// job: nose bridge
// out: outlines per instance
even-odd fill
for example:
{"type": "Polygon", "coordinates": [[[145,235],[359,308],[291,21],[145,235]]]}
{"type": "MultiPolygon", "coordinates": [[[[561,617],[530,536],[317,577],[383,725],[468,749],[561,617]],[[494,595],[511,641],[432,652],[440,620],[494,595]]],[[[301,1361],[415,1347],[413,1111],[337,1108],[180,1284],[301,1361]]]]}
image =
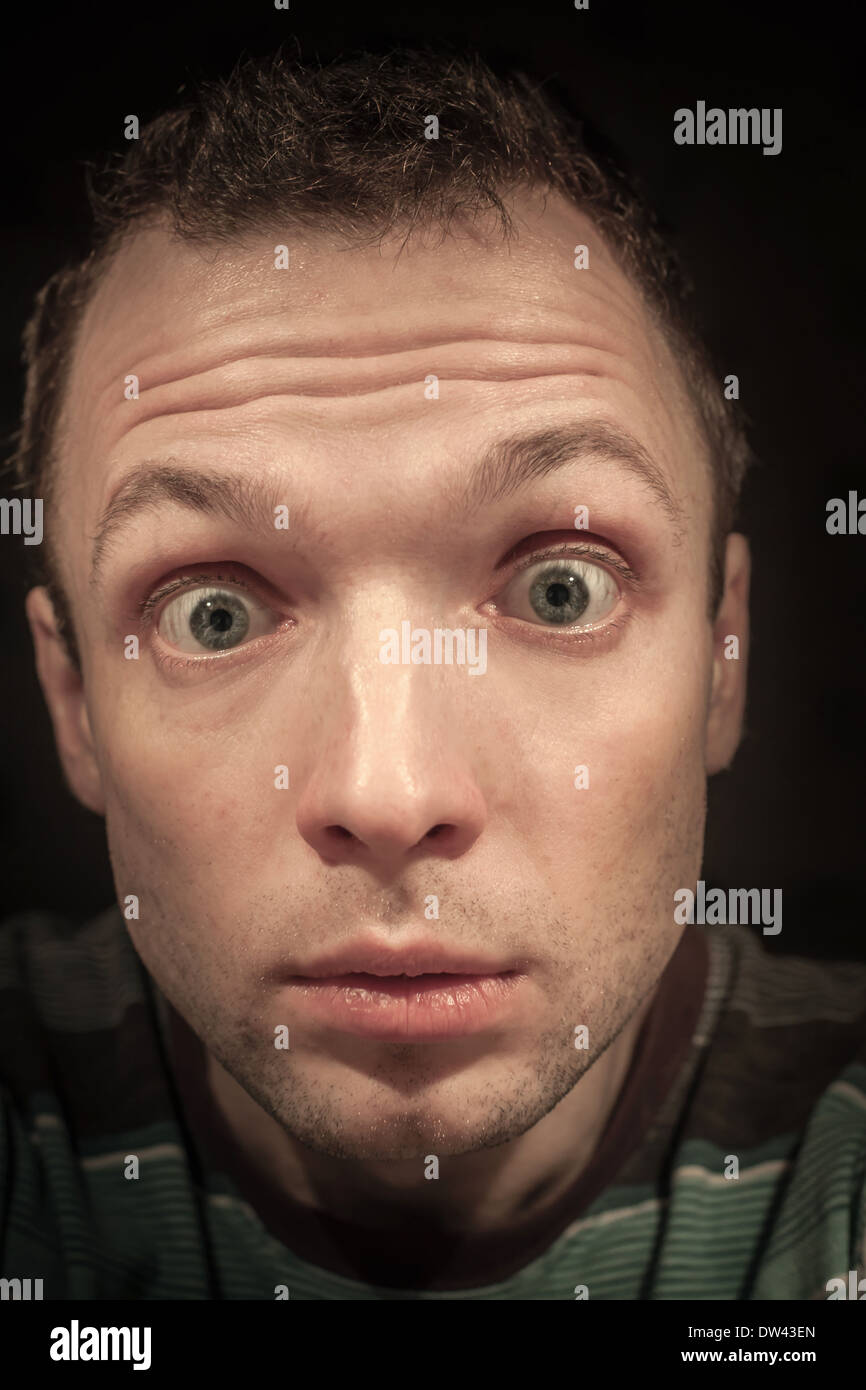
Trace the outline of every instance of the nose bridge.
{"type": "Polygon", "coordinates": [[[413,766],[417,776],[436,730],[437,714],[434,694],[418,677],[423,674],[416,666],[384,663],[378,635],[374,649],[355,659],[347,673],[346,694],[349,718],[343,755],[351,765],[358,787],[372,787],[378,782],[382,792],[402,781],[408,788],[411,784],[413,766]],[[427,740],[419,735],[426,731],[427,740]]]}
{"type": "MultiPolygon", "coordinates": [[[[462,699],[452,677],[467,673],[412,661],[411,632],[434,632],[429,600],[422,602],[416,591],[423,588],[416,575],[411,585],[400,582],[358,587],[344,614],[336,644],[331,649],[331,693],[343,712],[322,730],[324,746],[339,746],[342,763],[353,766],[359,784],[372,785],[378,775],[381,787],[422,766],[433,747],[440,745],[450,723],[452,734],[459,735],[461,726],[448,718],[462,699]]],[[[461,740],[454,738],[454,752],[461,740]]]]}
{"type": "Polygon", "coordinates": [[[407,651],[399,617],[395,629],[392,616],[356,624],[338,653],[333,651],[327,698],[316,716],[309,771],[302,788],[297,811],[299,832],[318,850],[331,856],[336,851],[394,859],[423,844],[457,854],[474,841],[484,821],[484,801],[468,751],[472,744],[466,725],[466,693],[460,683],[472,680],[467,668],[404,661],[407,651]]]}

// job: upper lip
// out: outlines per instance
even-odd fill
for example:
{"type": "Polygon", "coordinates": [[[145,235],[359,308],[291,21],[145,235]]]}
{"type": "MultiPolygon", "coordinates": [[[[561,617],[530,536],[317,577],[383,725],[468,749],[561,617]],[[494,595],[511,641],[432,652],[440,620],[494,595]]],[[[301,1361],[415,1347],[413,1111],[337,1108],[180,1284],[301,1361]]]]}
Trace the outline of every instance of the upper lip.
{"type": "Polygon", "coordinates": [[[471,954],[434,942],[395,947],[367,941],[347,945],[320,957],[302,968],[295,968],[293,974],[313,978],[325,978],[353,973],[362,973],[382,977],[389,976],[451,973],[463,975],[487,975],[503,973],[515,969],[514,963],[494,960],[477,953],[471,954]]]}

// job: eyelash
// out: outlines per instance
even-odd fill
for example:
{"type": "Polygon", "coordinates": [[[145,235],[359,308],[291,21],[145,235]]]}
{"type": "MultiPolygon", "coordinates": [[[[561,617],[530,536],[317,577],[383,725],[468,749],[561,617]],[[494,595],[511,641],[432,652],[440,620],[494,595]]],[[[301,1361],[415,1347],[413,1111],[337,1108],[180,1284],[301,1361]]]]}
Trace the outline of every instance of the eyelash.
{"type": "Polygon", "coordinates": [[[573,556],[579,559],[594,560],[613,571],[628,584],[635,586],[639,583],[638,576],[625,561],[598,547],[585,544],[569,546],[554,546],[541,551],[534,551],[522,562],[515,566],[512,577],[517,574],[547,559],[573,556]]]}
{"type": "MultiPolygon", "coordinates": [[[[612,570],[631,587],[638,584],[638,577],[625,561],[598,547],[586,544],[568,546],[563,544],[530,553],[512,569],[511,578],[545,560],[571,556],[596,561],[612,570]]],[[[139,622],[153,630],[156,625],[154,616],[159,605],[164,599],[191,588],[218,583],[230,583],[250,593],[254,589],[234,574],[215,573],[183,575],[152,592],[138,606],[139,622]]],[[[215,657],[185,656],[178,653],[168,654],[156,652],[157,659],[167,667],[193,667],[212,662],[215,657]]],[[[605,633],[622,626],[629,615],[603,625],[605,633]]],[[[554,640],[569,640],[568,632],[558,633],[541,629],[554,640]]],[[[591,640],[593,633],[587,632],[581,635],[591,640]]],[[[575,641],[573,633],[570,640],[575,641]]]]}
{"type": "Polygon", "coordinates": [[[138,616],[140,621],[147,626],[151,627],[155,626],[153,616],[157,607],[162,600],[185,590],[203,585],[212,585],[216,583],[230,583],[252,593],[252,587],[234,575],[215,573],[208,574],[186,575],[171,581],[145,598],[138,606],[138,616]]]}

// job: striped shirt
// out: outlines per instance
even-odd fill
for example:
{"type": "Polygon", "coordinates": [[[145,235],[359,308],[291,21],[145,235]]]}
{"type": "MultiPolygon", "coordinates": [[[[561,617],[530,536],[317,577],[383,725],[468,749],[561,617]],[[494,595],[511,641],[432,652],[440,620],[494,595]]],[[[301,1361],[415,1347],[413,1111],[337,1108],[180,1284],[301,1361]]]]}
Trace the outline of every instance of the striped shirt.
{"type": "Polygon", "coordinates": [[[355,1228],[287,1202],[279,1219],[262,1216],[262,1204],[221,1165],[218,1138],[200,1125],[183,1100],[163,998],[132,948],[121,913],[115,906],[81,928],[44,914],[22,914],[0,926],[0,1278],[42,1280],[45,1299],[599,1299],[826,1300],[829,1280],[866,1276],[866,964],[815,961],[769,953],[744,926],[686,926],[642,1026],[628,1074],[591,1161],[570,1190],[530,1226],[483,1237],[428,1263],[423,1274],[390,1249],[388,1234],[355,1228]]]}

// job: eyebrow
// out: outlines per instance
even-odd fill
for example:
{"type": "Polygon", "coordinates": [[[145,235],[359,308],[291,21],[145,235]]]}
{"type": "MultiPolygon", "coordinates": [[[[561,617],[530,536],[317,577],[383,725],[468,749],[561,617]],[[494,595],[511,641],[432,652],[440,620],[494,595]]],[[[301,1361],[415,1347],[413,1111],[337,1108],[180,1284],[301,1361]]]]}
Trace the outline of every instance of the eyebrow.
{"type": "Polygon", "coordinates": [[[93,541],[90,583],[96,583],[110,543],[130,520],[143,512],[156,509],[168,503],[178,505],[199,513],[225,517],[253,531],[273,527],[276,506],[285,501],[273,487],[267,488],[243,476],[178,465],[174,459],[162,460],[143,460],[126,475],[102,512],[93,541]]]}
{"type": "Polygon", "coordinates": [[[505,439],[492,445],[480,462],[461,497],[461,507],[470,511],[489,505],[529,483],[591,455],[617,466],[640,479],[645,484],[672,524],[679,540],[684,531],[684,516],[662,470],[642,444],[628,431],[599,419],[543,429],[522,436],[505,439]]]}
{"type": "MultiPolygon", "coordinates": [[[[643,445],[631,434],[602,420],[542,429],[494,442],[479,459],[466,486],[456,495],[461,510],[473,512],[491,504],[541,478],[592,455],[631,473],[645,484],[674,527],[678,540],[683,535],[684,516],[661,470],[643,445]]],[[[100,516],[93,542],[90,583],[96,583],[109,545],[134,516],[170,503],[204,514],[223,516],[254,532],[274,526],[274,510],[281,500],[273,487],[267,489],[247,477],[180,465],[174,459],[142,461],[125,476],[100,516]]]]}

